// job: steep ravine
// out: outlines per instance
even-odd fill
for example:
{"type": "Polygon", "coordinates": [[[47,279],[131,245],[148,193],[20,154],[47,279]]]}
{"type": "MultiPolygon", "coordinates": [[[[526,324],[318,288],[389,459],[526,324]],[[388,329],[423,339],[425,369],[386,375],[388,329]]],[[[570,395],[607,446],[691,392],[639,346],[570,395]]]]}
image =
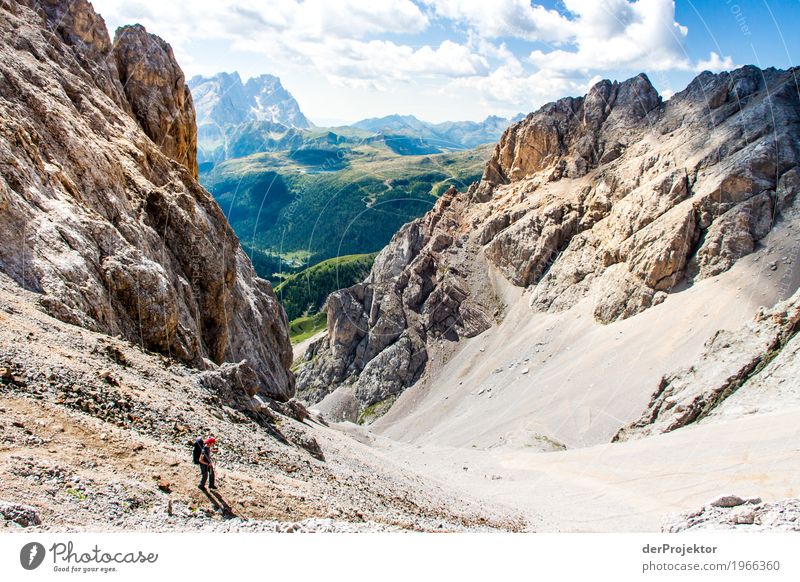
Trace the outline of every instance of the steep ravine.
{"type": "Polygon", "coordinates": [[[0,447],[0,529],[33,528],[37,531],[277,531],[516,530],[533,528],[533,521],[516,511],[479,501],[384,457],[313,417],[295,399],[286,316],[269,283],[258,278],[218,205],[197,182],[195,113],[184,77],[168,44],[137,26],[119,28],[112,43],[102,19],[85,0],[0,0],[0,447]],[[199,491],[197,467],[191,463],[191,443],[198,434],[218,438],[219,491],[199,491]]]}
{"type": "Polygon", "coordinates": [[[296,531],[475,530],[655,531],[668,511],[688,511],[730,490],[764,497],[751,525],[770,527],[778,498],[797,497],[798,337],[798,94],[793,71],[746,69],[702,76],[665,103],[642,74],[623,83],[600,82],[584,97],[559,100],[508,129],[480,181],[465,192],[449,189],[426,216],[403,227],[377,259],[367,280],[329,298],[327,336],[310,347],[300,374],[301,395],[316,403],[329,420],[367,418],[371,427],[329,423],[291,399],[294,389],[285,316],[268,283],[257,278],[216,202],[196,183],[194,108],[169,45],[137,26],[120,29],[113,45],[102,21],[85,0],[0,1],[0,347],[0,456],[2,528],[22,527],[18,520],[37,515],[40,530],[296,531]],[[198,434],[218,436],[221,490],[201,493],[187,443],[198,434]]]}

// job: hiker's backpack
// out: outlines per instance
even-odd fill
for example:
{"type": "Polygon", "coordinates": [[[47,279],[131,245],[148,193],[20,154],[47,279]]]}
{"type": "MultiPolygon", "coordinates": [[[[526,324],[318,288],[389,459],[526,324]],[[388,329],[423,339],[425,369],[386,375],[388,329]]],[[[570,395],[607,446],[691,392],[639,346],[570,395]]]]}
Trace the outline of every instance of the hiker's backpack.
{"type": "Polygon", "coordinates": [[[194,442],[193,448],[193,452],[192,456],[194,464],[200,464],[200,459],[204,445],[204,441],[203,441],[202,437],[197,437],[194,442]]]}

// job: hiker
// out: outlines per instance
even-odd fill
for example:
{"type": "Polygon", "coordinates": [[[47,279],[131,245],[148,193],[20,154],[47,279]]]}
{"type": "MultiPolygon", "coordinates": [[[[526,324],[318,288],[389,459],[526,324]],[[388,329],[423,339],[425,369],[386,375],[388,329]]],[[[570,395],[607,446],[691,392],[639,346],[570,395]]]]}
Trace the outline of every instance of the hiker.
{"type": "Polygon", "coordinates": [[[198,464],[200,465],[201,477],[199,488],[204,490],[207,480],[209,484],[209,488],[213,490],[217,489],[215,482],[215,475],[212,457],[212,449],[217,440],[213,437],[210,437],[203,441],[199,438],[195,443],[195,447],[198,448],[199,440],[202,444],[198,457],[198,464]]]}

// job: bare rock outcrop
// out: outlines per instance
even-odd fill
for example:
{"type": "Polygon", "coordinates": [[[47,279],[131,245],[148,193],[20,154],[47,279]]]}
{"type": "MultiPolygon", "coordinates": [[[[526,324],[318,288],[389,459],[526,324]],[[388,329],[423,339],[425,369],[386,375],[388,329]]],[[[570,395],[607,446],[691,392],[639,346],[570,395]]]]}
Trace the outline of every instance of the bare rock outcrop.
{"type": "MultiPolygon", "coordinates": [[[[68,53],[60,52],[59,58],[74,60],[83,68],[89,71],[97,86],[123,110],[130,112],[130,107],[124,96],[124,92],[117,73],[112,44],[103,18],[94,11],[88,0],[75,0],[71,2],[60,0],[0,0],[0,5],[11,14],[25,18],[29,15],[25,11],[26,7],[36,12],[41,19],[41,25],[48,32],[58,36],[60,40],[76,49],[68,53]]],[[[22,36],[14,41],[17,49],[30,51],[36,57],[40,55],[36,46],[22,36]]]]}
{"type": "Polygon", "coordinates": [[[493,297],[491,290],[481,285],[484,276],[466,260],[477,253],[478,248],[456,232],[458,218],[465,202],[452,187],[436,203],[438,211],[405,225],[378,256],[369,277],[364,283],[333,293],[328,300],[328,334],[310,347],[306,357],[308,362],[298,373],[299,396],[316,404],[339,386],[347,388],[348,398],[355,398],[354,406],[341,406],[352,411],[360,411],[396,396],[420,377],[428,358],[427,343],[439,339],[456,340],[461,337],[472,337],[490,328],[493,322],[493,297]],[[463,266],[456,270],[446,266],[455,264],[463,266]]]}
{"type": "MultiPolygon", "coordinates": [[[[777,375],[774,382],[766,382],[771,391],[780,390],[799,392],[793,385],[800,370],[800,364],[795,357],[800,343],[800,290],[793,297],[769,310],[761,310],[747,328],[730,331],[720,331],[710,338],[700,359],[689,367],[663,377],[641,417],[629,425],[620,429],[613,441],[623,441],[671,431],[701,420],[717,411],[727,400],[744,395],[751,392],[761,393],[761,401],[769,401],[764,396],[766,376],[777,375]],[[790,380],[786,387],[780,388],[785,382],[781,377],[790,380]],[[793,369],[786,373],[787,366],[793,369]]],[[[777,400],[785,405],[792,399],[800,405],[800,393],[782,395],[777,400]]],[[[743,412],[755,412],[747,407],[743,412]]]]}
{"type": "Polygon", "coordinates": [[[9,502],[0,500],[0,515],[5,523],[10,523],[20,527],[29,527],[41,525],[42,521],[38,511],[33,507],[27,505],[9,502]]]}
{"type": "Polygon", "coordinates": [[[295,393],[286,317],[268,282],[258,279],[217,203],[196,181],[194,112],[181,73],[167,44],[138,27],[124,28],[113,46],[102,20],[86,1],[47,0],[40,2],[0,2],[0,116],[4,120],[0,135],[0,230],[4,233],[0,253],[0,269],[27,289],[40,293],[42,307],[63,321],[133,341],[144,347],[203,368],[208,360],[215,363],[248,361],[258,378],[261,392],[285,400],[295,393]]]}
{"type": "Polygon", "coordinates": [[[645,74],[641,74],[623,83],[611,82],[607,80],[597,83],[586,96],[578,98],[565,98],[545,106],[505,132],[485,170],[483,180],[495,184],[504,184],[531,176],[546,169],[551,170],[551,178],[581,177],[599,163],[609,162],[618,157],[628,144],[626,130],[639,128],[643,121],[648,122],[650,114],[657,115],[661,99],[645,74]]]}
{"type": "Polygon", "coordinates": [[[737,502],[721,505],[712,501],[697,510],[667,517],[661,531],[672,533],[691,531],[718,531],[722,530],[755,531],[800,531],[800,499],[784,499],[772,502],[765,502],[758,498],[743,499],[736,496],[725,496],[729,498],[736,497],[737,502]]]}
{"type": "Polygon", "coordinates": [[[331,296],[327,339],[311,348],[299,379],[301,392],[314,403],[339,382],[357,386],[362,404],[384,396],[413,380],[428,357],[404,358],[404,344],[429,355],[442,343],[487,330],[503,309],[492,297],[492,273],[496,272],[516,286],[530,289],[530,307],[535,312],[560,312],[587,300],[598,323],[604,324],[630,317],[666,300],[674,289],[722,273],[759,246],[777,220],[796,218],[800,168],[800,100],[794,80],[797,72],[749,67],[718,74],[702,73],[683,91],[664,102],[643,73],[622,83],[600,81],[584,97],[560,99],[511,126],[503,135],[485,169],[482,180],[464,192],[449,191],[425,217],[407,226],[380,255],[367,282],[331,296]],[[366,368],[384,350],[391,350],[386,357],[399,366],[391,379],[378,377],[366,368]],[[386,317],[389,288],[396,298],[386,317]]]}
{"type": "Polygon", "coordinates": [[[197,147],[197,133],[194,108],[191,93],[185,81],[185,77],[175,58],[171,46],[155,35],[150,34],[140,25],[120,27],[116,32],[114,43],[114,54],[121,82],[127,99],[137,120],[148,136],[168,155],[186,167],[196,180],[198,176],[197,147]]]}

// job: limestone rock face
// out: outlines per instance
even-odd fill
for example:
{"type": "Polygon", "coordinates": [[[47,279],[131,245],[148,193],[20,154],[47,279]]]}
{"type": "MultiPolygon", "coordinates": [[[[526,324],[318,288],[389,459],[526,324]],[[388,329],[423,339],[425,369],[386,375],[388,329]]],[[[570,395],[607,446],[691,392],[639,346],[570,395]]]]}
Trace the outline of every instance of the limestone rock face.
{"type": "Polygon", "coordinates": [[[194,178],[198,178],[197,147],[197,133],[192,95],[185,81],[184,75],[175,58],[171,46],[155,35],[150,34],[140,25],[124,26],[117,30],[114,42],[114,55],[125,95],[137,120],[148,136],[168,155],[186,167],[194,178]]]}
{"type": "Polygon", "coordinates": [[[514,131],[505,131],[483,176],[486,181],[497,184],[519,180],[550,168],[555,176],[580,177],[601,161],[611,161],[619,156],[628,143],[627,129],[636,128],[648,119],[648,115],[659,107],[662,101],[645,74],[641,74],[621,84],[605,80],[595,85],[584,98],[566,98],[547,105],[514,126],[514,131]]]}
{"type": "Polygon", "coordinates": [[[333,293],[328,300],[328,331],[325,337],[311,346],[307,355],[309,362],[298,374],[299,396],[317,403],[340,385],[347,388],[348,398],[357,401],[344,408],[361,410],[396,396],[421,376],[428,358],[427,343],[439,339],[456,340],[461,337],[471,337],[491,328],[494,295],[482,284],[484,275],[467,261],[478,252],[478,247],[467,243],[468,237],[454,239],[458,216],[465,205],[455,188],[450,188],[436,203],[438,211],[405,225],[378,256],[368,279],[363,283],[333,293]],[[445,266],[464,265],[458,271],[445,266]]]}
{"type": "MultiPolygon", "coordinates": [[[[94,78],[95,84],[119,106],[125,111],[130,112],[130,106],[125,98],[116,68],[111,42],[104,21],[100,15],[96,14],[87,0],[75,0],[71,3],[60,0],[0,0],[0,6],[11,14],[22,17],[26,16],[25,7],[36,12],[48,32],[56,35],[67,45],[73,46],[76,50],[60,54],[59,57],[74,60],[94,78]]],[[[35,47],[21,37],[12,41],[19,50],[31,50],[35,47]]],[[[38,55],[34,50],[33,55],[38,55]]]]}
{"type": "Polygon", "coordinates": [[[464,192],[449,191],[425,217],[406,226],[381,253],[367,282],[331,296],[327,339],[314,346],[299,377],[300,389],[311,402],[319,399],[339,383],[353,385],[362,404],[396,391],[420,373],[417,367],[447,352],[447,343],[487,330],[504,309],[493,293],[495,277],[529,290],[533,312],[560,312],[586,300],[600,325],[631,317],[666,300],[674,288],[720,274],[756,248],[770,232],[776,220],[796,219],[800,169],[800,102],[794,81],[798,71],[763,70],[749,66],[730,72],[701,74],[684,90],[664,103],[644,73],[621,83],[601,80],[585,96],[552,102],[507,128],[485,168],[482,180],[464,192]],[[369,369],[369,362],[391,348],[388,358],[404,373],[383,379],[369,369]],[[403,354],[406,343],[421,342],[426,358],[410,359],[414,374],[409,374],[403,354]],[[386,293],[393,293],[397,301],[387,303],[386,293]]]}
{"type": "Polygon", "coordinates": [[[203,368],[208,360],[217,363],[246,361],[258,377],[262,393],[288,400],[295,390],[286,317],[268,282],[258,279],[217,203],[195,180],[193,109],[181,73],[168,46],[139,27],[123,29],[114,49],[101,19],[86,1],[47,0],[42,2],[0,2],[0,231],[0,269],[24,287],[40,293],[42,307],[63,321],[113,335],[120,335],[147,348],[203,368]]]}
{"type": "MultiPolygon", "coordinates": [[[[759,408],[764,411],[764,404],[771,400],[783,403],[800,402],[800,390],[795,385],[800,366],[795,354],[800,346],[800,290],[793,297],[769,310],[762,310],[747,328],[733,331],[720,331],[707,341],[703,355],[689,367],[663,377],[643,415],[637,420],[619,431],[613,440],[622,441],[671,431],[714,414],[734,400],[747,401],[747,394],[755,393],[760,396],[759,408]],[[774,392],[780,390],[781,394],[765,394],[767,390],[774,392]]],[[[744,406],[741,412],[753,412],[744,406]]]]}

